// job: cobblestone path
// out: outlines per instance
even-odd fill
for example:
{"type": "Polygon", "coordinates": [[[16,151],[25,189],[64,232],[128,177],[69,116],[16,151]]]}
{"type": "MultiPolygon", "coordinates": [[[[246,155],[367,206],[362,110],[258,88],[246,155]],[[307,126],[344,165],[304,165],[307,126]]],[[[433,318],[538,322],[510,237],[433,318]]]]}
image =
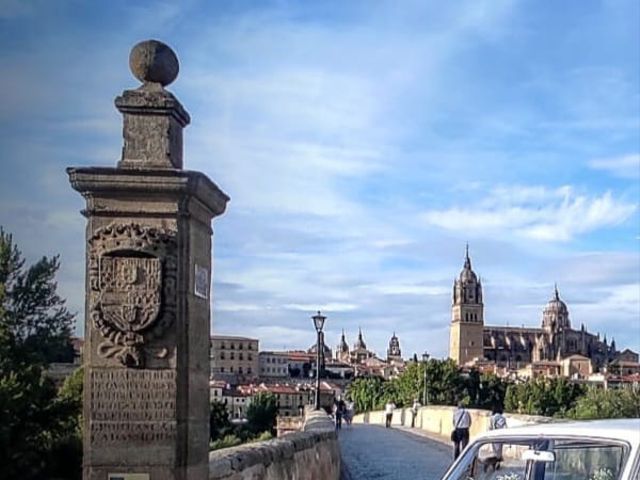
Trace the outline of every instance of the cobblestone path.
{"type": "Polygon", "coordinates": [[[351,429],[343,428],[339,434],[339,441],[344,465],[343,470],[342,480],[439,480],[445,472],[452,460],[452,450],[447,445],[428,439],[390,428],[386,429],[380,426],[366,425],[353,425],[351,429]]]}

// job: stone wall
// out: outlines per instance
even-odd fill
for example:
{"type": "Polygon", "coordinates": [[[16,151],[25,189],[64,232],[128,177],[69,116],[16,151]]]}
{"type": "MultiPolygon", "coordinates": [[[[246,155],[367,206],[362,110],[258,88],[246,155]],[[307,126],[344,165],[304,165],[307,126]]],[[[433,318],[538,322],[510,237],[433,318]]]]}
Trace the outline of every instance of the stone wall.
{"type": "Polygon", "coordinates": [[[281,438],[211,452],[209,460],[209,480],[338,480],[340,475],[340,452],[337,438],[331,418],[322,412],[307,412],[302,432],[293,433],[281,438]]]}
{"type": "MultiPolygon", "coordinates": [[[[453,413],[456,407],[444,406],[428,406],[420,408],[415,423],[415,427],[440,436],[444,441],[449,441],[451,431],[453,427],[453,413]]],[[[489,429],[490,410],[468,409],[472,420],[470,431],[471,439],[489,429]]],[[[550,422],[554,420],[547,417],[512,414],[505,414],[508,427],[513,427],[531,424],[550,422]]],[[[385,416],[383,411],[374,411],[355,415],[353,423],[360,423],[385,425],[385,416]]],[[[392,425],[411,426],[412,414],[409,408],[399,409],[394,410],[392,425]]]]}

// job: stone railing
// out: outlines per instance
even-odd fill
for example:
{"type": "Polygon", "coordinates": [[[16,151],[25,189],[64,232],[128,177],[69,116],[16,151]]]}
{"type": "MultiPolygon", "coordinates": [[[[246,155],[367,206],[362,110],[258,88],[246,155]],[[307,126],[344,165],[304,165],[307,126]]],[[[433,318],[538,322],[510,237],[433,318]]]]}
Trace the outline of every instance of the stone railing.
{"type": "Polygon", "coordinates": [[[305,414],[305,421],[301,432],[293,433],[277,439],[243,445],[236,447],[218,450],[210,453],[209,462],[209,480],[338,480],[340,475],[340,452],[334,425],[330,417],[320,411],[311,411],[305,414]]]}
{"type": "MultiPolygon", "coordinates": [[[[456,407],[444,406],[427,406],[419,409],[415,420],[414,427],[436,435],[448,442],[453,425],[453,413],[456,407]]],[[[472,420],[470,431],[471,438],[489,429],[489,419],[491,412],[486,410],[468,409],[472,420]]],[[[551,422],[555,420],[547,417],[513,414],[505,414],[508,427],[512,427],[530,424],[551,422]]],[[[385,415],[383,411],[373,411],[360,414],[354,416],[353,423],[360,423],[385,425],[385,415]]],[[[412,423],[412,413],[410,408],[399,409],[394,410],[392,425],[411,427],[412,423]]]]}

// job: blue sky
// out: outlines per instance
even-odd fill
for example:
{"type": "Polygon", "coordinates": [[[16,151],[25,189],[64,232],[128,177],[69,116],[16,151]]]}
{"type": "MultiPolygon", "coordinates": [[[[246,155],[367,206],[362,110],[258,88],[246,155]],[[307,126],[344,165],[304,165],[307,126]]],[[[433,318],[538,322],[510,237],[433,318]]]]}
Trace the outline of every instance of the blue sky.
{"type": "Polygon", "coordinates": [[[473,265],[484,281],[486,324],[537,325],[556,280],[574,323],[616,338],[618,346],[640,350],[640,3],[632,1],[538,1],[266,2],[105,2],[0,0],[0,105],[3,174],[0,178],[0,223],[12,233],[30,259],[43,254],[61,253],[60,288],[81,322],[84,284],[83,201],[69,186],[63,169],[69,165],[116,165],[121,149],[121,119],[112,102],[122,90],[138,86],[126,64],[131,45],[154,37],[173,46],[181,61],[180,77],[170,87],[193,117],[185,135],[185,168],[204,171],[232,197],[226,214],[215,222],[213,328],[215,332],[259,336],[262,348],[300,348],[313,343],[311,316],[318,307],[327,313],[327,338],[334,346],[343,327],[351,344],[361,325],[367,342],[382,355],[394,330],[406,355],[427,350],[437,357],[447,355],[452,281],[462,267],[465,241],[470,243],[473,265]]]}

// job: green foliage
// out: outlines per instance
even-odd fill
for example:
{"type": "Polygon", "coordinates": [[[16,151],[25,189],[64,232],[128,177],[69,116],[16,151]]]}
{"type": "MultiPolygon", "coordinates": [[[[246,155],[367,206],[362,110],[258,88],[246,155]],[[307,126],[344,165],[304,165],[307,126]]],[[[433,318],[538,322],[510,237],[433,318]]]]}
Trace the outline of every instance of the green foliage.
{"type": "Polygon", "coordinates": [[[568,417],[581,420],[592,419],[617,418],[640,418],[640,391],[632,389],[606,389],[590,387],[583,396],[577,399],[574,406],[568,413],[568,417]]]}
{"type": "Polygon", "coordinates": [[[498,407],[502,408],[504,404],[508,383],[493,373],[480,375],[480,386],[478,392],[478,398],[476,402],[476,407],[484,409],[493,409],[494,407],[498,407]]]}
{"type": "Polygon", "coordinates": [[[233,434],[228,434],[222,438],[217,440],[210,443],[210,450],[216,450],[220,449],[233,447],[239,445],[244,442],[237,436],[233,434]]]}
{"type": "Polygon", "coordinates": [[[227,434],[232,430],[232,426],[225,404],[215,400],[210,403],[210,440],[215,441],[221,438],[227,434]]]}
{"type": "Polygon", "coordinates": [[[273,439],[274,437],[272,433],[268,431],[264,431],[255,438],[254,441],[259,442],[263,441],[267,441],[273,439]]]}
{"type": "Polygon", "coordinates": [[[383,380],[377,377],[362,377],[354,380],[349,387],[349,396],[354,403],[354,407],[357,412],[371,411],[380,408],[384,404],[382,386],[384,382],[383,380]]]}
{"type": "Polygon", "coordinates": [[[73,349],[70,343],[71,328],[74,316],[64,307],[65,301],[58,296],[55,275],[59,267],[59,257],[42,258],[27,269],[20,252],[10,236],[0,229],[0,340],[3,344],[0,350],[3,354],[0,358],[0,368],[7,369],[24,365],[36,365],[45,366],[51,361],[73,360],[73,349]]]}
{"type": "Polygon", "coordinates": [[[380,409],[389,401],[393,401],[399,407],[411,405],[416,398],[423,402],[425,393],[425,370],[426,372],[426,394],[429,404],[446,405],[455,405],[460,399],[470,406],[489,408],[497,405],[502,406],[507,386],[505,382],[495,375],[482,375],[474,370],[464,374],[452,360],[443,360],[431,359],[427,362],[411,362],[399,377],[386,382],[378,377],[358,378],[349,386],[349,396],[353,401],[358,412],[380,409]]]}
{"type": "Polygon", "coordinates": [[[505,400],[505,411],[533,415],[553,416],[564,417],[573,406],[579,397],[584,394],[584,387],[562,378],[557,379],[537,378],[526,382],[510,385],[507,389],[505,400]]]}
{"type": "Polygon", "coordinates": [[[246,415],[247,419],[247,426],[250,432],[257,434],[266,431],[272,432],[275,428],[276,423],[277,409],[275,397],[269,393],[260,392],[253,396],[250,404],[247,409],[246,415]]]}
{"type": "Polygon", "coordinates": [[[80,403],[70,390],[59,396],[53,383],[42,374],[49,362],[72,358],[70,331],[73,317],[64,306],[64,301],[57,294],[55,275],[59,267],[58,257],[44,258],[27,268],[18,249],[13,243],[12,238],[0,228],[0,476],[4,479],[79,478],[81,453],[79,446],[79,419],[80,403]]]}
{"type": "Polygon", "coordinates": [[[455,361],[450,359],[442,360],[430,359],[426,364],[427,386],[427,392],[429,404],[446,405],[453,405],[467,396],[470,402],[476,395],[470,395],[470,390],[471,384],[466,381],[455,361]]]}

